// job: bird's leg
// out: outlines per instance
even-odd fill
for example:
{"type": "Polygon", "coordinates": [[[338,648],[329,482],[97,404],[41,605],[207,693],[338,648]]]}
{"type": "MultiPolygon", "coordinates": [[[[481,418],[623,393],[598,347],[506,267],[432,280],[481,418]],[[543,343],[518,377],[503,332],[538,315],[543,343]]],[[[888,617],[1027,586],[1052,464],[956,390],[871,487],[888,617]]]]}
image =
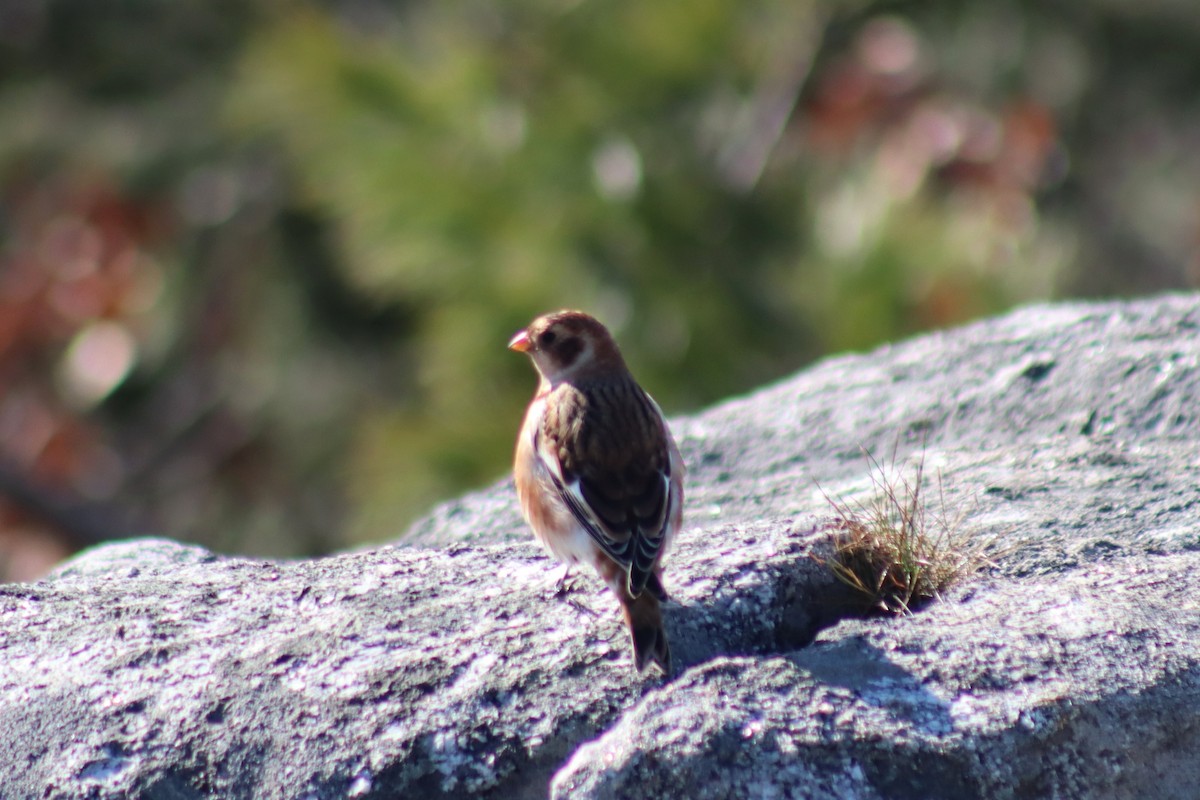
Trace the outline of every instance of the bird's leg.
{"type": "Polygon", "coordinates": [[[562,572],[554,584],[556,598],[562,599],[577,589],[579,576],[571,574],[571,570],[575,565],[572,563],[565,564],[562,572]]]}
{"type": "Polygon", "coordinates": [[[564,597],[570,590],[567,583],[572,565],[571,563],[564,564],[561,573],[554,584],[555,592],[555,597],[560,598],[564,597]]]}
{"type": "Polygon", "coordinates": [[[566,603],[579,612],[595,617],[599,616],[596,612],[570,597],[577,585],[578,575],[570,575],[573,564],[567,563],[555,584],[555,598],[566,603]]]}

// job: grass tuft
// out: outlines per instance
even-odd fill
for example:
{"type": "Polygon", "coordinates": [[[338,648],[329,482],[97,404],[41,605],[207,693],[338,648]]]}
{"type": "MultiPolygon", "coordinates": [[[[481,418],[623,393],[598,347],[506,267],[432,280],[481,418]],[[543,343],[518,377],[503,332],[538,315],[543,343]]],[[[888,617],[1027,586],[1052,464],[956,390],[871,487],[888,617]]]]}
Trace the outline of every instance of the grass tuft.
{"type": "Polygon", "coordinates": [[[972,545],[960,530],[964,514],[948,517],[940,472],[937,483],[939,505],[936,513],[927,508],[923,451],[910,479],[896,469],[895,454],[887,468],[864,450],[870,471],[873,493],[867,502],[847,502],[820,491],[835,512],[833,556],[824,560],[838,579],[860,597],[869,609],[904,615],[930,600],[938,599],[951,585],[989,563],[984,545],[972,545]]]}

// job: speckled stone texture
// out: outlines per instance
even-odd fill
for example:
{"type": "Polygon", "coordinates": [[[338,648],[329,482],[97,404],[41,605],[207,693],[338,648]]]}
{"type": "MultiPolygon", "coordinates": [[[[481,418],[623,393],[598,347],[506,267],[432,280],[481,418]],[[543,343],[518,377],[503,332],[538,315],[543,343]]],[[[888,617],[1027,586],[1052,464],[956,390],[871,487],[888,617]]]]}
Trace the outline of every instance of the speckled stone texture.
{"type": "Polygon", "coordinates": [[[1200,409],[1200,296],[1170,296],[1126,303],[1043,305],[859,355],[835,357],[772,387],[673,423],[689,467],[687,520],[664,581],[673,598],[664,610],[678,669],[670,679],[636,676],[614,602],[591,577],[565,602],[552,597],[557,568],[529,543],[509,483],[442,506],[413,528],[405,544],[296,564],[230,559],[162,540],[133,541],[84,553],[42,583],[0,586],[0,798],[391,798],[395,797],[594,798],[1195,798],[1200,781],[1200,409]],[[997,563],[910,618],[849,617],[844,593],[812,555],[828,554],[824,492],[847,499],[868,494],[872,483],[860,446],[905,470],[924,454],[926,473],[969,534],[995,543],[997,563]]]}

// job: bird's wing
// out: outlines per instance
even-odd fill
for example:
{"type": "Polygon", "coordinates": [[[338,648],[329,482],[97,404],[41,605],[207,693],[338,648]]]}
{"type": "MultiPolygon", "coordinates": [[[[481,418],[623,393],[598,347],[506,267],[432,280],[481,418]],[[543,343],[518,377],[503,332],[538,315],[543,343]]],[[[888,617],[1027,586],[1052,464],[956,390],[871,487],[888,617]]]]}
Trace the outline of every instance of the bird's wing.
{"type": "Polygon", "coordinates": [[[576,423],[538,431],[534,449],[550,475],[556,492],[579,524],[608,556],[628,570],[630,594],[635,597],[648,587],[653,594],[665,598],[665,593],[652,571],[665,544],[672,506],[671,460],[665,425],[654,401],[632,382],[606,394],[599,403],[585,391],[571,402],[581,402],[584,410],[572,418],[576,423]]]}

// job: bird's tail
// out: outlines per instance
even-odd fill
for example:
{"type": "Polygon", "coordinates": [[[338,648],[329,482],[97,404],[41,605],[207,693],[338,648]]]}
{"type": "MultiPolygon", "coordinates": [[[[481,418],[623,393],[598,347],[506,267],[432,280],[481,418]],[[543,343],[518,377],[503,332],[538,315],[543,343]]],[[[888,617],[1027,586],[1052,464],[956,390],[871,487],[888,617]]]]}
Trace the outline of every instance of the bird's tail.
{"type": "Polygon", "coordinates": [[[652,662],[658,666],[666,676],[670,674],[671,662],[670,650],[663,623],[660,602],[651,592],[643,591],[639,596],[630,598],[627,593],[622,592],[620,598],[625,618],[631,634],[636,668],[640,673],[652,662]]]}

